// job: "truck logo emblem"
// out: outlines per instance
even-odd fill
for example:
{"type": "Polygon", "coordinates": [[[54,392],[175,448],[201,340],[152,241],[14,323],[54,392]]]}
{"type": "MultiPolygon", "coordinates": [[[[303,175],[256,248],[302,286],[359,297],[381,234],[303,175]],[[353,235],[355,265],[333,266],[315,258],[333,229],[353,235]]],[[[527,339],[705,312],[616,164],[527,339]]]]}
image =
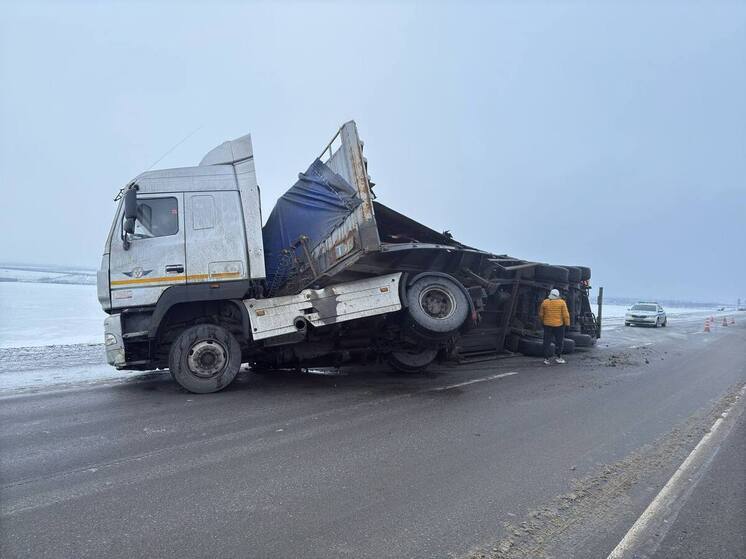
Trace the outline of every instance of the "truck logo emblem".
{"type": "Polygon", "coordinates": [[[149,274],[154,270],[144,270],[140,267],[135,267],[132,271],[128,272],[123,272],[126,276],[134,278],[140,278],[149,274]]]}

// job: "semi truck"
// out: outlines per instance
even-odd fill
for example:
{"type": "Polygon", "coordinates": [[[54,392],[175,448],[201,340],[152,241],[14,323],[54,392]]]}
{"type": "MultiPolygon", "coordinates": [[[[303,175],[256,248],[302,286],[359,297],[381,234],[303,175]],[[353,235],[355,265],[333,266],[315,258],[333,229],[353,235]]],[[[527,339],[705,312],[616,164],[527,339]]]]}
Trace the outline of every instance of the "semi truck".
{"type": "Polygon", "coordinates": [[[108,363],[121,370],[149,370],[167,367],[175,381],[191,393],[211,393],[227,387],[245,363],[258,372],[287,368],[338,367],[349,363],[382,362],[403,373],[416,373],[438,360],[461,360],[505,352],[538,354],[541,344],[537,308],[550,289],[559,288],[568,302],[573,324],[566,334],[566,348],[594,345],[600,327],[590,307],[590,268],[579,266],[553,266],[480,250],[457,242],[449,232],[438,232],[377,201],[355,121],[343,124],[321,153],[276,204],[262,226],[262,209],[250,134],[222,144],[209,151],[197,166],[144,172],[121,189],[97,278],[98,299],[105,313],[105,349],[108,363]]]}

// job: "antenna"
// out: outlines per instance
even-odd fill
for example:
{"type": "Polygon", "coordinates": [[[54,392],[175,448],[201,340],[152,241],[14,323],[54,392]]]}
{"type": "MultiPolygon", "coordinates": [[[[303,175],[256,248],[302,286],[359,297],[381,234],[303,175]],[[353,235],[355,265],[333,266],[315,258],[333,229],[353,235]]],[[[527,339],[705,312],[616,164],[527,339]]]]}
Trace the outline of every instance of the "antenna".
{"type": "Polygon", "coordinates": [[[154,167],[158,163],[182,144],[197,132],[202,129],[205,125],[201,125],[188,134],[167,151],[158,159],[149,166],[146,170],[147,172],[154,167]]]}

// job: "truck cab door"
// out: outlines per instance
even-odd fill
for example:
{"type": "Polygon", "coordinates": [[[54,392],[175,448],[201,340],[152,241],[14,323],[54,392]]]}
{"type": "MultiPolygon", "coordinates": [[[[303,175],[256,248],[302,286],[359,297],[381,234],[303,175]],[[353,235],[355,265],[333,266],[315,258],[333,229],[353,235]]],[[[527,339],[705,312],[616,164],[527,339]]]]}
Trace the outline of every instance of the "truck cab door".
{"type": "Polygon", "coordinates": [[[110,279],[112,308],[132,307],[154,305],[164,290],[173,285],[182,285],[186,283],[186,262],[183,193],[160,193],[156,194],[137,194],[137,216],[134,235],[129,235],[130,245],[128,250],[124,249],[122,222],[123,208],[120,212],[115,230],[120,238],[112,237],[110,258],[110,279]]]}
{"type": "Polygon", "coordinates": [[[207,192],[185,192],[185,232],[187,244],[186,259],[189,283],[222,282],[248,279],[249,273],[246,238],[240,200],[238,191],[211,191],[207,192]]]}

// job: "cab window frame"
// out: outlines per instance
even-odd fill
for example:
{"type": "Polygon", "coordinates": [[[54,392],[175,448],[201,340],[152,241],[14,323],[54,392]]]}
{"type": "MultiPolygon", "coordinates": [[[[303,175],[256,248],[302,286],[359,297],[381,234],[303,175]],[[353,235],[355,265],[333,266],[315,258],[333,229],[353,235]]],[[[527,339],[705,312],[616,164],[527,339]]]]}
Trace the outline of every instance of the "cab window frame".
{"type": "MultiPolygon", "coordinates": [[[[180,231],[180,217],[179,200],[178,196],[170,195],[157,195],[140,198],[139,197],[137,202],[138,206],[138,218],[136,219],[135,226],[140,223],[142,228],[142,223],[139,218],[139,213],[140,204],[143,203],[154,200],[166,200],[170,199],[174,201],[174,205],[171,209],[176,208],[175,230],[167,234],[157,235],[148,235],[148,236],[136,233],[131,235],[131,238],[138,241],[150,239],[158,239],[178,235],[180,231]]],[[[125,235],[124,226],[124,213],[122,210],[120,225],[121,236],[124,240],[125,235]]]]}

